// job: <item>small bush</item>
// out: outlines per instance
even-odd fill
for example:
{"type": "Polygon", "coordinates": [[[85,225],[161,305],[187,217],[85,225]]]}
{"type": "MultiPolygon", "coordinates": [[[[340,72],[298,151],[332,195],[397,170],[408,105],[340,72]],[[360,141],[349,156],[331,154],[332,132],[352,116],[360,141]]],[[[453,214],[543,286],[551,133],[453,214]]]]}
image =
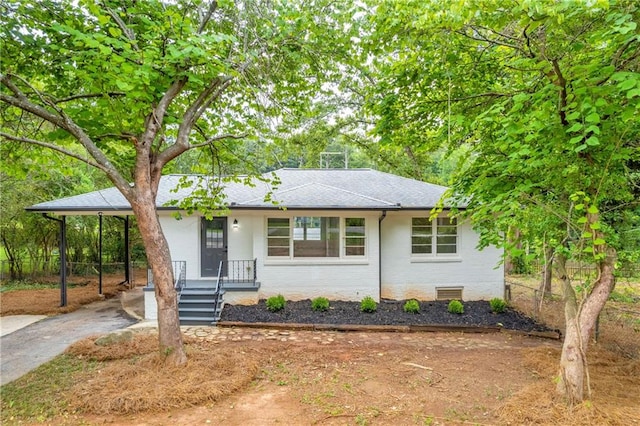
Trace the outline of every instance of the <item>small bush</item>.
{"type": "Polygon", "coordinates": [[[492,311],[494,313],[501,313],[505,311],[507,303],[502,299],[500,298],[492,298],[489,303],[492,311]]]}
{"type": "Polygon", "coordinates": [[[329,301],[327,298],[323,297],[317,297],[312,300],[311,306],[313,311],[321,311],[323,312],[328,310],[329,308],[329,301]]]}
{"type": "Polygon", "coordinates": [[[403,308],[404,312],[409,313],[417,314],[419,312],[420,308],[418,301],[414,299],[413,299],[406,301],[403,308]]]}
{"type": "Polygon", "coordinates": [[[276,296],[269,297],[266,302],[267,309],[272,312],[277,312],[285,308],[286,302],[284,297],[280,294],[276,296]]]}
{"type": "Polygon", "coordinates": [[[448,311],[451,313],[460,314],[464,313],[464,307],[462,303],[458,300],[451,300],[448,305],[448,311]]]}
{"type": "Polygon", "coordinates": [[[366,296],[366,297],[362,299],[360,307],[361,312],[370,313],[375,312],[377,309],[377,304],[375,300],[370,296],[366,296]]]}

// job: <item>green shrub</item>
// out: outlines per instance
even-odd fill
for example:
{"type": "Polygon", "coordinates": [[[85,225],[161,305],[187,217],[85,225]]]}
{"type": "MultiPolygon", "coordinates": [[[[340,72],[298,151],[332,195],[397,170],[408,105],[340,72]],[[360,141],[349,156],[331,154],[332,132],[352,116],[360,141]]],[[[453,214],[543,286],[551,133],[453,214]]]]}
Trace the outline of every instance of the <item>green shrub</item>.
{"type": "Polygon", "coordinates": [[[458,300],[451,300],[448,305],[448,311],[451,313],[460,314],[464,313],[464,307],[462,303],[458,300]]]}
{"type": "Polygon", "coordinates": [[[371,313],[376,311],[377,309],[377,304],[375,300],[370,296],[367,296],[362,299],[360,307],[361,312],[371,313]]]}
{"type": "Polygon", "coordinates": [[[317,297],[312,300],[311,305],[313,311],[327,311],[329,308],[329,301],[327,298],[323,297],[317,297]]]}
{"type": "Polygon", "coordinates": [[[501,313],[505,311],[507,303],[502,299],[500,298],[492,298],[489,303],[492,311],[494,313],[501,313]]]}
{"type": "Polygon", "coordinates": [[[280,294],[276,296],[269,297],[266,302],[267,309],[270,311],[275,312],[279,311],[285,308],[286,302],[284,297],[280,294]]]}
{"type": "Polygon", "coordinates": [[[406,301],[403,308],[404,312],[416,314],[420,311],[420,307],[418,301],[414,299],[413,299],[406,301]]]}

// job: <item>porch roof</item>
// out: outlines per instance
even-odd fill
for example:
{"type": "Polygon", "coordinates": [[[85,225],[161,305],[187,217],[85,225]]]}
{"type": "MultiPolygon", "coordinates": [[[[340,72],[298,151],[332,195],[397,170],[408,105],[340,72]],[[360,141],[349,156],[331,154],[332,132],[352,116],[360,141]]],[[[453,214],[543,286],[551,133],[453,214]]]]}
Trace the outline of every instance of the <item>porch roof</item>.
{"type": "MultiPolygon", "coordinates": [[[[289,209],[370,210],[432,209],[448,188],[441,186],[369,169],[285,169],[262,175],[267,181],[252,179],[249,186],[240,179],[229,181],[223,179],[194,175],[166,175],[161,178],[156,202],[158,210],[180,210],[177,206],[170,205],[170,201],[179,201],[192,194],[197,185],[205,184],[214,189],[221,189],[230,209],[278,209],[284,207],[289,209]],[[275,186],[268,182],[275,176],[279,182],[275,186]],[[264,198],[270,193],[270,200],[264,198]]],[[[28,211],[48,213],[94,214],[100,212],[108,214],[131,214],[131,206],[125,198],[116,188],[110,188],[41,203],[28,207],[28,211]]],[[[444,208],[454,207],[445,201],[444,208]]]]}

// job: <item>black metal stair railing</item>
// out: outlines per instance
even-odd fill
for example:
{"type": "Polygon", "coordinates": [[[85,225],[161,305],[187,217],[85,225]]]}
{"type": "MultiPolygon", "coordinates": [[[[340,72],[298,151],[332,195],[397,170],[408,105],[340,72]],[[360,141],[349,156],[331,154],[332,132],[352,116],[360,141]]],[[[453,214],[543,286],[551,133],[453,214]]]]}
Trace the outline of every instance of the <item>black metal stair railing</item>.
{"type": "MultiPolygon", "coordinates": [[[[186,261],[172,261],[172,266],[174,278],[174,287],[179,293],[183,287],[184,288],[186,284],[186,261]]],[[[147,273],[147,287],[154,287],[152,268],[148,268],[147,273]]]]}

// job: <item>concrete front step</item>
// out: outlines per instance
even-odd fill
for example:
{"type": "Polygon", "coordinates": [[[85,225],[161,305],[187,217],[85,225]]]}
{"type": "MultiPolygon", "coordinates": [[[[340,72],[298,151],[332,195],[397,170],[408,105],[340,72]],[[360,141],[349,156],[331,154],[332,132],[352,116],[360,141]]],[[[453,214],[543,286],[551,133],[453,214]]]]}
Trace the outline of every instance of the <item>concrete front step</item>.
{"type": "Polygon", "coordinates": [[[214,324],[219,320],[224,302],[223,297],[224,291],[216,293],[215,289],[209,288],[184,288],[181,293],[178,307],[179,311],[179,316],[181,325],[210,325],[214,324]]]}

